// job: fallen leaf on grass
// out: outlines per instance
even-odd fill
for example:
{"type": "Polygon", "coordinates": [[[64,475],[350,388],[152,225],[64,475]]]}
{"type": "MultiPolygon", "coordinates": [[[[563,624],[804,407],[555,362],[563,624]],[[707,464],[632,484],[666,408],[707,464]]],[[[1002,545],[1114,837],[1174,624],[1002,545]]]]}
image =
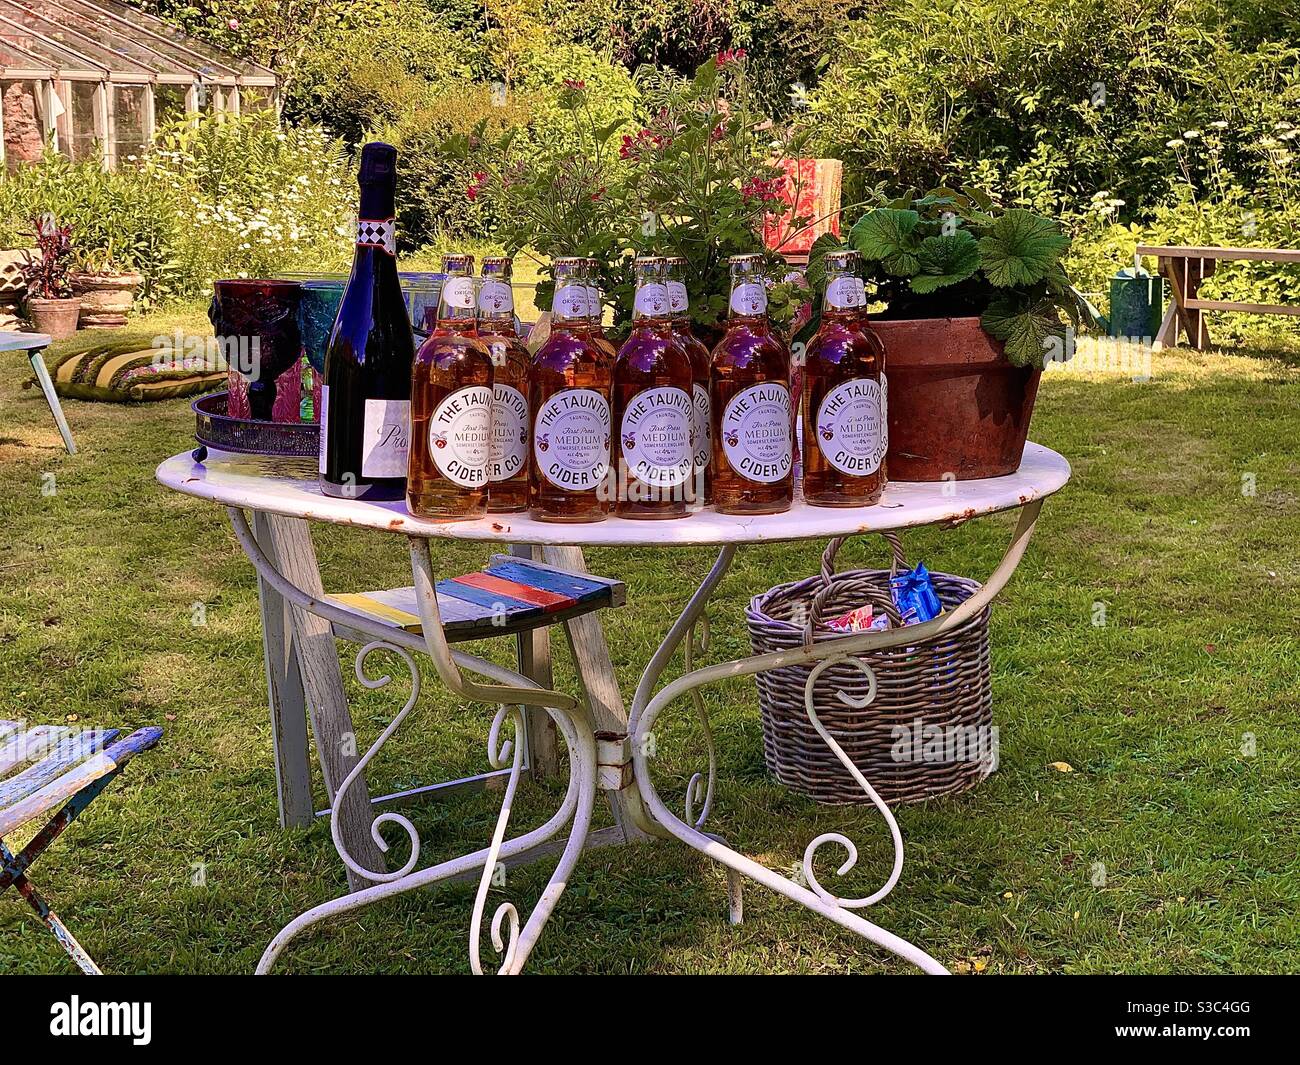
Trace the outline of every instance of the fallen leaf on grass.
{"type": "Polygon", "coordinates": [[[1070,773],[1074,772],[1074,767],[1067,762],[1061,761],[1057,761],[1049,763],[1049,767],[1054,769],[1062,773],[1070,773]]]}

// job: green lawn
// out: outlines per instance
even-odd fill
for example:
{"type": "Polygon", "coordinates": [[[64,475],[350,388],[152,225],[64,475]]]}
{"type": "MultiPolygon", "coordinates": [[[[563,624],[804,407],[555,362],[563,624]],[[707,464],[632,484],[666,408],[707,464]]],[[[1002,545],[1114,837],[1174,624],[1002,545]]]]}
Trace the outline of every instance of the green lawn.
{"type": "MultiPolygon", "coordinates": [[[[1001,770],[966,797],[898,811],[908,855],[900,887],[868,916],[963,972],[1278,972],[1300,968],[1300,727],[1300,558],[1300,359],[1292,353],[1159,353],[1148,383],[1117,374],[1054,373],[1045,379],[1032,436],[1071,459],[1075,480],[1044,509],[1038,536],[993,617],[995,718],[1001,729],[1001,770]]],[[[12,354],[0,366],[0,487],[4,501],[4,558],[0,562],[0,716],[124,727],[160,722],[168,730],[160,748],[140,758],[32,870],[70,926],[111,972],[249,972],[272,935],[297,912],[340,893],[344,882],[325,822],[295,834],[277,829],[255,582],[220,509],[159,489],[152,477],[157,461],[191,445],[188,402],[130,406],[65,403],[81,454],[65,456],[39,391],[19,389],[26,363],[12,354]],[[207,626],[192,626],[194,603],[206,604],[207,626]]],[[[774,895],[749,890],[743,927],[727,927],[721,870],[674,842],[590,853],[580,863],[529,965],[536,972],[880,972],[910,968],[774,895]]],[[[752,856],[788,871],[815,833],[839,828],[857,840],[863,854],[843,893],[870,893],[888,873],[888,837],[874,812],[825,810],[780,789],[765,776],[753,685],[739,682],[709,691],[722,764],[715,827],[752,856]]],[[[465,972],[471,890],[460,886],[411,894],[305,937],[282,958],[285,971],[465,972]]],[[[630,607],[605,615],[612,650],[626,691],[710,557],[700,551],[593,551],[591,566],[628,582],[630,607]]],[[[377,790],[481,770],[489,708],[462,706],[432,690],[370,776],[377,790]]],[[[744,552],[713,602],[714,659],[744,654],[743,604],[774,581],[816,571],[816,545],[744,552]]],[[[331,529],[316,538],[328,586],[409,584],[402,540],[331,529]]],[[[1001,555],[1010,521],[1000,518],[908,536],[909,553],[933,568],[984,577],[1001,555]]],[[[0,899],[0,972],[68,972],[71,965],[14,892],[0,899]]],[[[495,816],[484,796],[417,810],[429,860],[485,843],[495,816]]],[[[679,797],[688,774],[703,765],[689,704],[678,705],[664,733],[663,790],[679,797]]],[[[351,680],[357,724],[368,742],[400,704],[402,692],[364,692],[351,680]]],[[[527,911],[545,877],[540,869],[512,874],[506,897],[527,911]]],[[[538,824],[553,806],[555,790],[530,788],[515,824],[538,824]]],[[[445,550],[447,568],[475,566],[482,555],[469,547],[445,550]]],[[[884,558],[877,543],[849,549],[847,562],[884,558]]],[[[168,333],[176,318],[144,323],[168,333]]]]}

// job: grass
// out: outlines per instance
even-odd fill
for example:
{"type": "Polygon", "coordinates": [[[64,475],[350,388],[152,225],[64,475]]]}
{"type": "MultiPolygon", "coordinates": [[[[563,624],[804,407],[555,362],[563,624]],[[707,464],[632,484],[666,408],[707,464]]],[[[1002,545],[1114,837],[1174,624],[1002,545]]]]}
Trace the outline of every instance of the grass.
{"type": "MultiPolygon", "coordinates": [[[[898,811],[908,849],[902,883],[869,916],[962,972],[1281,972],[1300,965],[1300,870],[1297,866],[1300,645],[1297,641],[1300,360],[1293,352],[1158,353],[1148,383],[1117,374],[1058,372],[1045,377],[1032,436],[1072,460],[1074,481],[1045,508],[1034,544],[993,617],[995,719],[1001,728],[1001,769],[967,796],[898,811]]],[[[192,420],[186,401],[134,406],[65,403],[81,454],[66,457],[39,392],[19,390],[26,365],[12,354],[0,366],[0,485],[5,511],[0,583],[0,716],[122,727],[165,724],[162,747],[140,758],[34,868],[34,879],[91,951],[115,972],[249,972],[272,935],[297,912],[340,893],[345,882],[325,824],[286,834],[276,823],[255,582],[219,508],[161,490],[152,478],[158,460],[189,446],[192,420]],[[195,604],[204,604],[207,626],[193,626],[195,604]]],[[[749,890],[743,927],[727,927],[721,869],[671,842],[584,855],[529,965],[534,972],[882,972],[909,968],[766,891],[749,890]]],[[[753,686],[737,682],[708,692],[721,755],[716,827],[751,856],[788,871],[817,832],[842,829],[862,848],[860,866],[842,882],[846,896],[870,893],[888,872],[888,837],[872,812],[825,810],[779,788],[765,775],[753,686]]],[[[288,972],[465,972],[471,889],[460,886],[414,893],[329,926],[294,945],[281,962],[288,972]]],[[[627,580],[630,606],[605,616],[611,647],[625,692],[709,559],[699,550],[591,552],[592,568],[627,580]]],[[[488,709],[457,705],[430,686],[429,695],[373,769],[375,789],[481,770],[488,709]]],[[[745,551],[713,602],[714,660],[744,654],[743,604],[774,581],[816,571],[817,544],[745,551]]],[[[328,587],[409,583],[400,540],[326,529],[316,536],[328,587]]],[[[935,568],[983,577],[999,559],[1010,525],[1003,517],[908,536],[909,553],[935,568]]],[[[0,898],[0,972],[68,972],[70,963],[13,891],[0,898]]],[[[429,860],[485,842],[495,810],[483,796],[415,810],[429,860]]],[[[662,737],[663,792],[678,796],[702,755],[688,704],[677,706],[662,737]]],[[[368,742],[399,707],[404,691],[362,691],[349,679],[358,728],[368,742]]],[[[506,893],[526,913],[550,869],[513,873],[506,893]]],[[[532,787],[522,799],[515,824],[538,824],[553,807],[556,792],[532,787]]],[[[477,566],[481,551],[441,547],[447,570],[477,566]]],[[[206,324],[194,314],[146,321],[160,332],[206,324]]],[[[884,557],[878,543],[847,548],[846,564],[884,557]]],[[[573,684],[561,655],[560,683],[573,684]]]]}

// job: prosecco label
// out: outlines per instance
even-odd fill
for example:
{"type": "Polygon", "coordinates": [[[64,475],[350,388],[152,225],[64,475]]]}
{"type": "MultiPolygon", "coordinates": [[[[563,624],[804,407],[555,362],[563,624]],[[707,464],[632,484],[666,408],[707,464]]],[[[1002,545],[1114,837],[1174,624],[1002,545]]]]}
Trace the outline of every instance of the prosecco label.
{"type": "Polygon", "coordinates": [[[543,477],[556,487],[574,492],[594,490],[605,478],[609,470],[611,435],[610,409],[607,399],[598,392],[588,389],[568,389],[556,393],[537,411],[533,447],[534,458],[543,477]]]}
{"type": "Polygon", "coordinates": [[[636,291],[634,305],[635,313],[641,316],[656,318],[667,317],[670,308],[669,297],[667,286],[653,283],[639,286],[636,291]]]}
{"type": "Polygon", "coordinates": [[[514,308],[512,288],[508,283],[497,280],[484,280],[481,286],[478,299],[479,310],[486,315],[496,315],[512,313],[514,308]]]}
{"type": "Polygon", "coordinates": [[[861,306],[863,293],[862,282],[855,277],[845,276],[836,278],[828,283],[826,291],[826,302],[828,307],[836,309],[850,309],[861,306]]]}
{"type": "Polygon", "coordinates": [[[363,426],[361,472],[362,478],[406,478],[409,446],[409,400],[368,399],[365,403],[363,426]]]}
{"type": "Polygon", "coordinates": [[[489,479],[493,482],[506,481],[518,473],[527,460],[528,420],[528,405],[526,397],[517,389],[509,385],[499,384],[493,388],[492,428],[492,443],[489,467],[489,479]]]}
{"type": "Polygon", "coordinates": [[[885,450],[881,424],[882,405],[880,385],[874,380],[863,378],[845,382],[832,389],[823,400],[817,416],[817,445],[829,464],[841,472],[854,476],[867,476],[879,469],[885,450]]]}
{"type": "Polygon", "coordinates": [[[466,488],[479,488],[487,485],[491,442],[493,390],[486,386],[471,386],[451,392],[435,408],[430,418],[428,431],[430,453],[439,472],[454,484],[466,488]]]}
{"type": "Polygon", "coordinates": [[[744,478],[759,483],[770,484],[784,479],[790,472],[792,463],[791,428],[791,403],[789,390],[782,383],[766,382],[743,389],[733,396],[724,409],[721,424],[724,454],[731,467],[744,478]]]}
{"type": "Polygon", "coordinates": [[[578,284],[568,284],[556,289],[553,301],[553,316],[572,319],[589,317],[589,293],[586,287],[578,284]]]}
{"type": "Polygon", "coordinates": [[[754,282],[738,284],[733,288],[730,299],[730,310],[737,314],[747,316],[757,316],[765,313],[768,305],[766,288],[763,284],[754,282]]]}
{"type": "Polygon", "coordinates": [[[689,309],[689,298],[685,284],[679,281],[669,281],[667,285],[670,309],[673,314],[685,314],[689,309]]]}
{"type": "Polygon", "coordinates": [[[396,247],[395,242],[395,218],[379,219],[358,219],[357,240],[358,245],[380,248],[391,256],[395,256],[396,247]]]}
{"type": "Polygon", "coordinates": [[[671,488],[687,482],[695,463],[692,447],[693,400],[684,390],[672,387],[658,387],[643,390],[635,395],[623,415],[620,430],[623,457],[630,475],[646,484],[663,488],[671,488]]]}
{"type": "Polygon", "coordinates": [[[695,466],[699,469],[707,467],[710,461],[712,441],[711,428],[711,408],[708,388],[700,384],[694,384],[692,391],[693,406],[692,446],[695,466]]]}

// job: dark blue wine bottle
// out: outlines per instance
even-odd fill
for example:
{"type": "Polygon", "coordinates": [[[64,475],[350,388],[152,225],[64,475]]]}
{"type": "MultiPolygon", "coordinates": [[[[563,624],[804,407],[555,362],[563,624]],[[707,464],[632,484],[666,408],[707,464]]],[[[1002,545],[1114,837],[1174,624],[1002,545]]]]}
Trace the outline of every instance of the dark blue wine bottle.
{"type": "Polygon", "coordinates": [[[395,186],[396,150],[388,144],[372,142],[363,147],[359,174],[360,204],[354,263],[327,346],[321,400],[319,473],[324,495],[370,500],[399,500],[404,498],[409,448],[411,379],[414,350],[412,330],[400,287],[395,254],[395,186]]]}

